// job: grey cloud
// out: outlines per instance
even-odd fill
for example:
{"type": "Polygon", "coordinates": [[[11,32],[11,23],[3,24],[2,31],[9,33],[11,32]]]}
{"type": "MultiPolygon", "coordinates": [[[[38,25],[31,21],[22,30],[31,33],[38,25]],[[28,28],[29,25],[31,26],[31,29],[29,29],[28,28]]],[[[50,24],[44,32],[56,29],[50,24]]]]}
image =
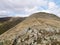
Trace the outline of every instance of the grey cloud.
{"type": "Polygon", "coordinates": [[[23,9],[27,7],[29,8],[32,7],[39,5],[45,5],[46,3],[46,1],[43,2],[43,0],[4,0],[0,1],[0,10],[1,8],[4,9],[8,10],[6,9],[14,10],[18,9],[19,7],[19,9],[23,9]],[[41,3],[41,1],[42,1],[42,2],[41,3]]]}
{"type": "MultiPolygon", "coordinates": [[[[49,0],[0,0],[0,12],[2,11],[6,11],[6,12],[0,13],[1,16],[1,14],[4,15],[5,14],[5,15],[9,15],[14,13],[16,13],[16,14],[23,14],[23,15],[26,14],[28,15],[37,11],[41,11],[44,10],[43,7],[47,7],[48,5],[49,0]],[[38,8],[41,8],[41,9],[38,10],[38,8]],[[44,6],[41,8],[41,6],[44,6]],[[35,7],[37,7],[36,9],[35,7]],[[42,10],[41,9],[42,9],[42,10]],[[9,13],[8,13],[9,12],[9,13]]],[[[47,10],[49,10],[48,7],[47,10]]],[[[60,12],[57,10],[57,12],[60,12]]],[[[52,10],[54,10],[53,8],[52,10]]],[[[57,9],[57,8],[56,9],[57,9]]]]}

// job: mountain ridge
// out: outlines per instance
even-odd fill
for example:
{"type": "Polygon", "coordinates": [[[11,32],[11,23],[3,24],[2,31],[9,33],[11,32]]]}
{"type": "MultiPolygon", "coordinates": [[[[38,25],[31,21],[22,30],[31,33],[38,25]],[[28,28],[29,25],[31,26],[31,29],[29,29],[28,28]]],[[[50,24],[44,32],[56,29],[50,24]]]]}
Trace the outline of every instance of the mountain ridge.
{"type": "MultiPolygon", "coordinates": [[[[53,44],[55,45],[56,44],[56,45],[58,44],[58,45],[60,45],[59,33],[60,34],[60,19],[58,18],[59,20],[56,20],[52,18],[51,20],[50,18],[47,19],[47,18],[37,18],[33,16],[33,17],[30,16],[20,23],[6,32],[1,35],[0,35],[0,43],[3,42],[3,45],[45,45],[48,44],[48,45],[50,44],[53,45],[53,44]],[[7,43],[5,43],[5,40],[7,43]],[[37,34],[39,34],[37,35],[37,34]],[[56,41],[55,40],[56,39],[56,41]],[[26,41],[28,41],[26,42],[26,41]],[[59,42],[57,43],[57,42],[59,42]],[[54,43],[56,43],[54,44],[54,43]],[[27,39],[26,39],[27,38],[27,39]],[[35,39],[36,39],[36,40],[35,39]],[[46,40],[45,40],[46,39],[46,40]],[[52,42],[51,41],[52,41],[52,42]],[[54,41],[55,41],[55,42],[54,41]]],[[[37,14],[38,15],[38,14],[37,14]]],[[[39,16],[38,16],[39,17],[39,16]]],[[[57,18],[56,19],[57,19],[57,18]]]]}

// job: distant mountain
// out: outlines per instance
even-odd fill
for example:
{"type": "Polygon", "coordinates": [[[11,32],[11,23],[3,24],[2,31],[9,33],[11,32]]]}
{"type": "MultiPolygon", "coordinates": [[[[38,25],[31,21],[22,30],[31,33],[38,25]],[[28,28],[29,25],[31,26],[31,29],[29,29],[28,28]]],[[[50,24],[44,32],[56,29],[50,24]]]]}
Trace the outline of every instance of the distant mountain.
{"type": "Polygon", "coordinates": [[[0,34],[1,34],[13,27],[25,19],[25,17],[3,17],[5,18],[0,18],[0,34]]]}
{"type": "Polygon", "coordinates": [[[3,22],[8,20],[12,17],[2,17],[4,18],[0,18],[0,22],[3,22]]]}
{"type": "Polygon", "coordinates": [[[10,29],[4,33],[0,35],[0,45],[60,45],[60,18],[53,14],[52,14],[41,12],[37,13],[35,13],[30,16],[18,24],[14,27],[10,29]]]}

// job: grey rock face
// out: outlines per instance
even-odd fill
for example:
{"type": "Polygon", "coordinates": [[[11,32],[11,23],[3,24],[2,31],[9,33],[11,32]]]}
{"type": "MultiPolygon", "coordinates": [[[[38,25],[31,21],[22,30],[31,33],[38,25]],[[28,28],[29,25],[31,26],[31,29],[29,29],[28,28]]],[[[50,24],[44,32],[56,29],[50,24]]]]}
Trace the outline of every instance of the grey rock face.
{"type": "Polygon", "coordinates": [[[23,35],[18,35],[20,36],[16,37],[12,45],[60,45],[60,30],[56,31],[57,29],[55,31],[53,27],[49,28],[49,29],[48,31],[46,27],[46,29],[43,28],[38,30],[38,27],[34,28],[33,29],[34,25],[32,28],[28,28],[23,35]]]}

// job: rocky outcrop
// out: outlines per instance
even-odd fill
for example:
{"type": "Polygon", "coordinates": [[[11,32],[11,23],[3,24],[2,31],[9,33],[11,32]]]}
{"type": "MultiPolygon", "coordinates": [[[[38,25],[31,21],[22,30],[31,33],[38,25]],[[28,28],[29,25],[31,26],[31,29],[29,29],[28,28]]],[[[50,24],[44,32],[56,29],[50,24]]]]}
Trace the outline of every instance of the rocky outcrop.
{"type": "Polygon", "coordinates": [[[28,28],[27,30],[23,30],[27,32],[24,32],[24,34],[23,35],[20,35],[17,37],[15,38],[15,40],[14,40],[12,45],[60,45],[60,30],[56,28],[55,30],[54,27],[51,27],[49,26],[47,28],[40,28],[40,26],[37,27],[37,25],[34,25],[33,27],[28,28]],[[36,27],[36,28],[35,27],[36,27]],[[39,27],[39,28],[38,28],[39,27]],[[40,29],[39,28],[40,28],[40,29]]]}

